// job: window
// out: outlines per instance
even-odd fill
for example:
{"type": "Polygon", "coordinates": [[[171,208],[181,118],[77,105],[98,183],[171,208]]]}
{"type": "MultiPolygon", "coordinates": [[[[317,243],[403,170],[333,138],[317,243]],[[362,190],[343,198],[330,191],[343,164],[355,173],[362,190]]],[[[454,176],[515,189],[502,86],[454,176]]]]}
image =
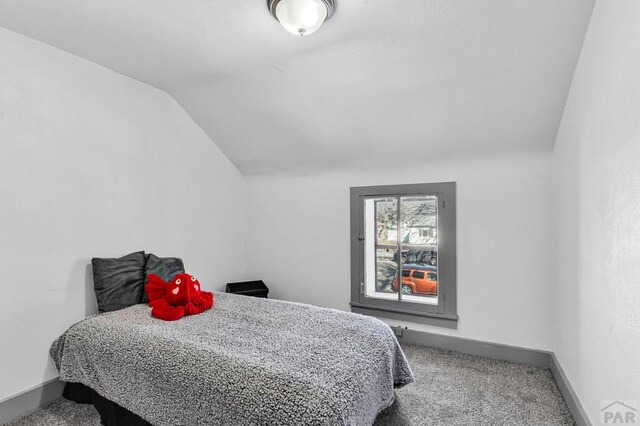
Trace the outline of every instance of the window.
{"type": "Polygon", "coordinates": [[[429,238],[433,238],[434,236],[434,231],[436,231],[432,228],[422,228],[419,230],[421,238],[422,237],[429,238]]]}
{"type": "Polygon", "coordinates": [[[364,314],[385,316],[397,319],[454,327],[457,319],[456,304],[456,247],[455,182],[428,184],[402,185],[351,188],[351,228],[352,310],[364,314]]]}

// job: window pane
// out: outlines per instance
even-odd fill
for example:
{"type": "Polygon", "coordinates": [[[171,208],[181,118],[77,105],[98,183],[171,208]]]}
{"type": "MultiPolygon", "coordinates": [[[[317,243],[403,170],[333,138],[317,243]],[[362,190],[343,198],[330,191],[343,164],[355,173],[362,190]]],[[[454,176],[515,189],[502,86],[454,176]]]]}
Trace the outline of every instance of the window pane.
{"type": "Polygon", "coordinates": [[[370,297],[394,300],[398,299],[397,293],[392,288],[393,280],[397,270],[397,250],[397,200],[386,198],[373,198],[365,200],[365,273],[364,292],[366,297],[370,297]]]}
{"type": "Polygon", "coordinates": [[[397,199],[377,199],[372,201],[375,203],[376,228],[377,232],[377,245],[390,245],[397,246],[397,199]]]}
{"type": "Polygon", "coordinates": [[[398,299],[397,293],[393,288],[394,280],[397,273],[397,263],[393,261],[393,257],[396,251],[392,249],[377,249],[375,257],[373,261],[374,264],[372,269],[376,272],[366,275],[365,286],[365,296],[370,297],[394,300],[398,299]]]}
{"type": "Polygon", "coordinates": [[[438,303],[437,259],[438,241],[438,198],[434,196],[425,196],[421,197],[401,197],[401,225],[403,276],[407,270],[411,274],[407,277],[403,277],[402,296],[402,301],[434,304],[438,303]]]}
{"type": "Polygon", "coordinates": [[[406,197],[401,199],[402,245],[409,245],[430,246],[437,250],[437,196],[428,196],[426,197],[406,197]]]}
{"type": "MultiPolygon", "coordinates": [[[[402,292],[402,301],[434,304],[438,304],[438,287],[436,267],[432,266],[427,266],[413,264],[403,265],[402,292]],[[404,271],[411,271],[411,276],[404,276],[404,271]],[[433,272],[426,272],[423,268],[433,269],[433,272]]],[[[398,287],[394,285],[394,291],[398,287]]]]}
{"type": "MultiPolygon", "coordinates": [[[[377,260],[376,269],[377,273],[376,280],[376,291],[379,292],[390,293],[392,294],[396,292],[392,288],[392,286],[397,274],[397,263],[393,261],[393,257],[396,252],[395,250],[383,249],[377,249],[377,260]]],[[[395,295],[394,298],[398,299],[395,295]]]]}

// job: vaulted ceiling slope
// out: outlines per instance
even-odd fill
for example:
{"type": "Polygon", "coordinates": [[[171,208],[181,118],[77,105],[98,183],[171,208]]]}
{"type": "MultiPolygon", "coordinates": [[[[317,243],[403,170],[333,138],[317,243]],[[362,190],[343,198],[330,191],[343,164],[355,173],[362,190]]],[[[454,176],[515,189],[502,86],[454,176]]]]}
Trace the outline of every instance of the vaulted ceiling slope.
{"type": "Polygon", "coordinates": [[[595,0],[338,0],[336,12],[317,33],[301,39],[285,31],[269,14],[265,0],[0,0],[0,25],[26,35],[162,89],[173,95],[244,174],[308,171],[339,168],[414,165],[440,158],[551,149],[595,0]]]}

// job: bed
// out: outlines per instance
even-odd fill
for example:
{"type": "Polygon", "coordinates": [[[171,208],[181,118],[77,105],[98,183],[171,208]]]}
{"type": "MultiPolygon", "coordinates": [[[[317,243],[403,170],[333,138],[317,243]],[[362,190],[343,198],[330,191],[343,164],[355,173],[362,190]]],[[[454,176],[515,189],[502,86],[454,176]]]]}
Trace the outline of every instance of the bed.
{"type": "Polygon", "coordinates": [[[154,425],[371,425],[379,413],[394,402],[394,388],[413,382],[413,376],[406,359],[391,329],[379,320],[370,317],[297,303],[248,297],[216,292],[214,308],[200,315],[190,316],[174,322],[165,322],[152,317],[148,306],[140,304],[117,311],[92,316],[72,326],[52,344],[51,355],[63,381],[82,384],[98,394],[154,425]]]}

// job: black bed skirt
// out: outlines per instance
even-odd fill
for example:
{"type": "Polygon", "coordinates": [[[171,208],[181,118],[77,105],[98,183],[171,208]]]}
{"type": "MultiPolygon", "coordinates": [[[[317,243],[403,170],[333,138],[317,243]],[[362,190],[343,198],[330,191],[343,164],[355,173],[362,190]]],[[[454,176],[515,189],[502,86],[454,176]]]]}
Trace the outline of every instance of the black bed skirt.
{"type": "Polygon", "coordinates": [[[80,383],[67,382],[63,392],[63,397],[74,402],[84,404],[93,404],[100,415],[102,424],[106,426],[151,426],[151,424],[139,416],[111,401],[103,397],[91,388],[80,383]]]}

